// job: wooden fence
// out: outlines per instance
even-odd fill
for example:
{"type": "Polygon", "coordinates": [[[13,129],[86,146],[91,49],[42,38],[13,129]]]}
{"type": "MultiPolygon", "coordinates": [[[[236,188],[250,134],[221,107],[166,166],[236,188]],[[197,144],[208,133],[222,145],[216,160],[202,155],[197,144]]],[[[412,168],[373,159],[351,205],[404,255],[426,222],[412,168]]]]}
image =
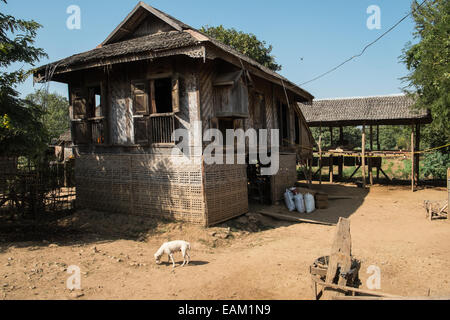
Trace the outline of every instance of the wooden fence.
{"type": "Polygon", "coordinates": [[[42,215],[48,213],[56,213],[68,211],[74,209],[76,194],[73,180],[73,173],[74,169],[70,162],[65,164],[55,163],[48,163],[37,168],[28,166],[15,168],[15,170],[0,170],[0,215],[15,218],[37,218],[42,215]]]}

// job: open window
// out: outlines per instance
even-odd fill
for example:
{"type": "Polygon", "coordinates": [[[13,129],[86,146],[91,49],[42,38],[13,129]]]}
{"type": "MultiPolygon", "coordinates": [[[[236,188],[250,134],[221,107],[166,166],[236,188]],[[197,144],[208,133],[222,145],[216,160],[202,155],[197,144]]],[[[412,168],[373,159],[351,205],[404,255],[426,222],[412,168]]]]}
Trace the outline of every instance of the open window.
{"type": "Polygon", "coordinates": [[[103,89],[101,84],[79,88],[71,89],[72,119],[72,124],[75,144],[91,144],[89,143],[100,145],[105,143],[105,136],[104,97],[103,89]]]}
{"type": "Polygon", "coordinates": [[[87,111],[89,117],[88,119],[90,124],[91,130],[91,143],[97,145],[101,145],[105,143],[105,124],[103,96],[102,86],[100,83],[99,85],[93,86],[88,87],[89,99],[88,98],[87,111]]]}
{"type": "Polygon", "coordinates": [[[179,95],[180,87],[178,74],[171,77],[158,78],[147,80],[132,81],[133,118],[134,120],[134,140],[135,144],[143,145],[154,144],[172,144],[172,134],[175,128],[175,119],[174,115],[180,111],[179,95]]]}

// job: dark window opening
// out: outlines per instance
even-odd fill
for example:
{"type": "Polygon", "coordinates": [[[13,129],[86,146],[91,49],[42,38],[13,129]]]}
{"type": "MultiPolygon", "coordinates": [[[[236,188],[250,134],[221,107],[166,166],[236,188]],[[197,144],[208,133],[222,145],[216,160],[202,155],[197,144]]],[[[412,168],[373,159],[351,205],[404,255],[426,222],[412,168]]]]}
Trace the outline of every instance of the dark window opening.
{"type": "Polygon", "coordinates": [[[297,114],[295,114],[295,143],[297,146],[300,145],[300,131],[299,118],[297,114]]]}
{"type": "Polygon", "coordinates": [[[289,145],[289,121],[288,106],[285,104],[280,102],[279,113],[279,118],[278,116],[279,121],[280,137],[280,145],[285,146],[289,145]]]}
{"type": "Polygon", "coordinates": [[[224,141],[226,138],[226,130],[234,130],[234,120],[232,119],[219,119],[219,129],[221,132],[224,138],[224,141]]]}
{"type": "Polygon", "coordinates": [[[88,118],[99,117],[103,116],[102,115],[101,100],[101,89],[100,85],[95,87],[89,87],[88,90],[89,96],[87,108],[88,118]]]}
{"type": "Polygon", "coordinates": [[[283,126],[282,135],[283,139],[288,139],[288,118],[289,120],[288,113],[288,108],[286,104],[282,104],[282,118],[283,126]]]}
{"type": "Polygon", "coordinates": [[[164,78],[162,79],[155,79],[154,82],[155,101],[156,107],[156,113],[169,113],[173,112],[172,99],[172,78],[164,78]]]}

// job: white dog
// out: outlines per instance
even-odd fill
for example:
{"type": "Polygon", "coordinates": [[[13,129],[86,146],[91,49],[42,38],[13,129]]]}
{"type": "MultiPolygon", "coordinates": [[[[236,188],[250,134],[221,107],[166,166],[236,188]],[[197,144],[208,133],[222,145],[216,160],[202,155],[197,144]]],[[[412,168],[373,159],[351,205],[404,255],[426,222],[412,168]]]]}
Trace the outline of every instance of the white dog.
{"type": "Polygon", "coordinates": [[[161,264],[161,257],[165,254],[167,254],[169,259],[169,264],[171,260],[173,264],[173,268],[175,268],[175,264],[173,256],[174,253],[181,252],[184,260],[182,267],[183,267],[188,264],[189,264],[190,260],[189,252],[191,249],[191,247],[189,243],[185,241],[173,241],[163,244],[161,247],[155,254],[154,256],[156,261],[156,264],[161,264]]]}

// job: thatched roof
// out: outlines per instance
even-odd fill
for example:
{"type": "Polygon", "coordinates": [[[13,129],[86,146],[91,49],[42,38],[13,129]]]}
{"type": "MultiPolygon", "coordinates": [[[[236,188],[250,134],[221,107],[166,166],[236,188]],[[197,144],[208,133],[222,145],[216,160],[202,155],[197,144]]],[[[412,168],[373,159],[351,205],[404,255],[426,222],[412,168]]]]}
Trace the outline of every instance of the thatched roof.
{"type": "MultiPolygon", "coordinates": [[[[97,64],[101,65],[103,60],[106,64],[107,59],[132,54],[137,54],[145,52],[155,52],[191,46],[201,43],[189,34],[189,33],[177,31],[170,31],[172,32],[167,32],[150,35],[110,44],[82,53],[71,56],[53,63],[53,65],[57,66],[58,73],[62,73],[65,69],[70,71],[72,67],[86,65],[93,62],[97,62],[97,64]]],[[[46,67],[44,65],[41,69],[46,67]]]]}
{"type": "Polygon", "coordinates": [[[204,58],[208,58],[210,51],[214,57],[213,49],[235,58],[237,66],[241,67],[245,62],[245,67],[272,82],[285,87],[306,100],[313,100],[313,96],[285,78],[232,48],[208,36],[172,17],[144,3],[140,2],[125,19],[107,38],[98,48],[66,58],[56,62],[38,68],[35,73],[35,81],[49,81],[49,75],[56,75],[84,69],[109,65],[116,63],[149,59],[179,54],[186,54],[190,56],[196,56],[200,51],[204,58]],[[149,15],[167,24],[168,32],[162,32],[133,38],[133,32],[149,15]],[[196,50],[193,54],[192,50],[196,50]]]}
{"type": "Polygon", "coordinates": [[[329,126],[372,125],[370,124],[389,125],[424,124],[432,122],[430,112],[425,110],[418,110],[414,108],[414,99],[408,96],[402,95],[393,95],[389,96],[365,97],[316,100],[311,104],[299,104],[300,108],[304,115],[309,126],[315,127],[320,126],[329,126]]]}

